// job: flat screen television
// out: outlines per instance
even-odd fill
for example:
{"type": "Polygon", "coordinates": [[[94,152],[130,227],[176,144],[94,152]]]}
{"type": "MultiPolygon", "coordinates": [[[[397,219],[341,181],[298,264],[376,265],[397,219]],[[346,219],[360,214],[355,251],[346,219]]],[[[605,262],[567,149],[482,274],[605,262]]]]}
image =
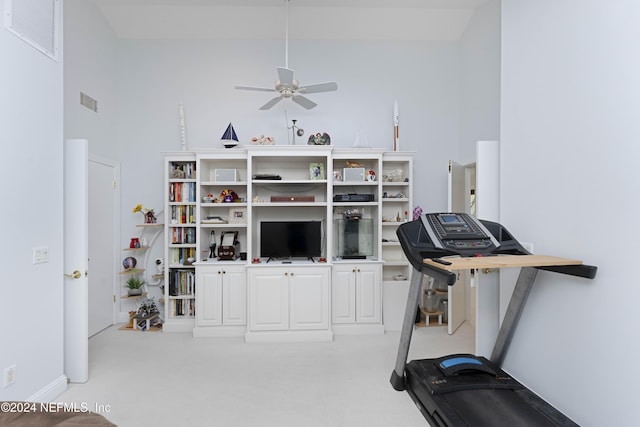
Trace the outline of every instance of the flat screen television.
{"type": "Polygon", "coordinates": [[[320,257],[322,250],[322,221],[262,221],[260,224],[260,255],[269,259],[296,258],[307,258],[320,257]]]}

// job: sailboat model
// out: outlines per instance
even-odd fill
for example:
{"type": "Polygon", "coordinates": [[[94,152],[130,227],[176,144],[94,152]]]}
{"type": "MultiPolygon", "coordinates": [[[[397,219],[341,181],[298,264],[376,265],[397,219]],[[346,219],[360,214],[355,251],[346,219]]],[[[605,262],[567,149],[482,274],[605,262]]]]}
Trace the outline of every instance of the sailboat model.
{"type": "Polygon", "coordinates": [[[225,148],[231,148],[237,145],[238,145],[239,141],[236,133],[231,123],[230,122],[224,133],[221,139],[221,141],[225,148]]]}

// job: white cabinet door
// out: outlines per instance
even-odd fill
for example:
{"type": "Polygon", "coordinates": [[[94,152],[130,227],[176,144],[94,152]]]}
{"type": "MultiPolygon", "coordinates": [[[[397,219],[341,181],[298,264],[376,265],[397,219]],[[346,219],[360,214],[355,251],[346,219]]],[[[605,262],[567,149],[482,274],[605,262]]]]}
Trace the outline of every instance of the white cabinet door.
{"type": "Polygon", "coordinates": [[[199,269],[196,281],[196,318],[197,326],[216,326],[222,324],[222,288],[223,276],[221,268],[207,268],[199,269]]]}
{"type": "Polygon", "coordinates": [[[236,266],[232,267],[223,267],[222,306],[223,325],[246,325],[246,275],[244,266],[236,266]]]}
{"type": "Polygon", "coordinates": [[[331,312],[332,314],[332,323],[355,323],[356,319],[355,311],[356,285],[356,275],[355,266],[349,265],[334,265],[332,283],[332,292],[331,296],[332,300],[331,312]]]}
{"type": "Polygon", "coordinates": [[[357,265],[356,270],[356,323],[381,323],[381,265],[357,265]]]}
{"type": "Polygon", "coordinates": [[[249,287],[249,302],[250,306],[249,319],[249,326],[252,331],[267,331],[288,330],[289,324],[288,269],[281,268],[260,268],[250,270],[248,283],[249,287]]]}
{"type": "Polygon", "coordinates": [[[329,268],[321,268],[315,267],[311,268],[299,267],[289,269],[290,305],[291,318],[290,321],[290,329],[295,330],[305,330],[328,329],[329,325],[329,268]]]}

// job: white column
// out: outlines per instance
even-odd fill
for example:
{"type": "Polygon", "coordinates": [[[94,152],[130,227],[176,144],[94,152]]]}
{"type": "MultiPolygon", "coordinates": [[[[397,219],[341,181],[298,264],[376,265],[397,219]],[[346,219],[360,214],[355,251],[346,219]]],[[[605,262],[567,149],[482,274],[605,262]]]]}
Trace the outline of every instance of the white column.
{"type": "MultiPolygon", "coordinates": [[[[476,218],[492,221],[499,222],[500,204],[500,147],[498,141],[478,141],[476,147],[476,218]]],[[[480,272],[477,276],[476,299],[476,354],[481,356],[490,357],[499,329],[499,313],[500,280],[499,271],[486,274],[480,272]]]]}

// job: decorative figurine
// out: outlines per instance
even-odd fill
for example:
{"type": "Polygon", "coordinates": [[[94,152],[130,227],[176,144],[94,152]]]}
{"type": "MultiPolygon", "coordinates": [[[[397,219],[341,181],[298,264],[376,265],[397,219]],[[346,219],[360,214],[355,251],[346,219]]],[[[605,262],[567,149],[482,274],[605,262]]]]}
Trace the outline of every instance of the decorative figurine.
{"type": "Polygon", "coordinates": [[[177,165],[172,172],[172,178],[177,179],[184,179],[185,177],[185,173],[182,167],[183,166],[177,165]]]}
{"type": "Polygon", "coordinates": [[[308,145],[330,145],[331,140],[329,135],[325,132],[321,134],[319,132],[314,135],[311,135],[308,140],[308,145]]]}
{"type": "Polygon", "coordinates": [[[222,137],[221,141],[225,148],[230,148],[234,147],[238,145],[239,141],[238,137],[231,123],[230,122],[222,137]]]}
{"type": "Polygon", "coordinates": [[[271,137],[266,137],[263,135],[258,136],[260,137],[253,137],[251,140],[251,144],[254,145],[274,145],[275,143],[275,138],[271,137]]]}
{"type": "Polygon", "coordinates": [[[136,213],[139,212],[143,213],[144,219],[144,223],[147,224],[154,224],[157,222],[157,218],[155,216],[154,209],[145,208],[144,209],[142,204],[138,204],[132,209],[132,213],[136,213]]]}
{"type": "Polygon", "coordinates": [[[235,191],[230,189],[226,189],[228,190],[223,190],[220,195],[220,199],[225,203],[230,203],[235,202],[238,198],[239,197],[235,191]]]}

